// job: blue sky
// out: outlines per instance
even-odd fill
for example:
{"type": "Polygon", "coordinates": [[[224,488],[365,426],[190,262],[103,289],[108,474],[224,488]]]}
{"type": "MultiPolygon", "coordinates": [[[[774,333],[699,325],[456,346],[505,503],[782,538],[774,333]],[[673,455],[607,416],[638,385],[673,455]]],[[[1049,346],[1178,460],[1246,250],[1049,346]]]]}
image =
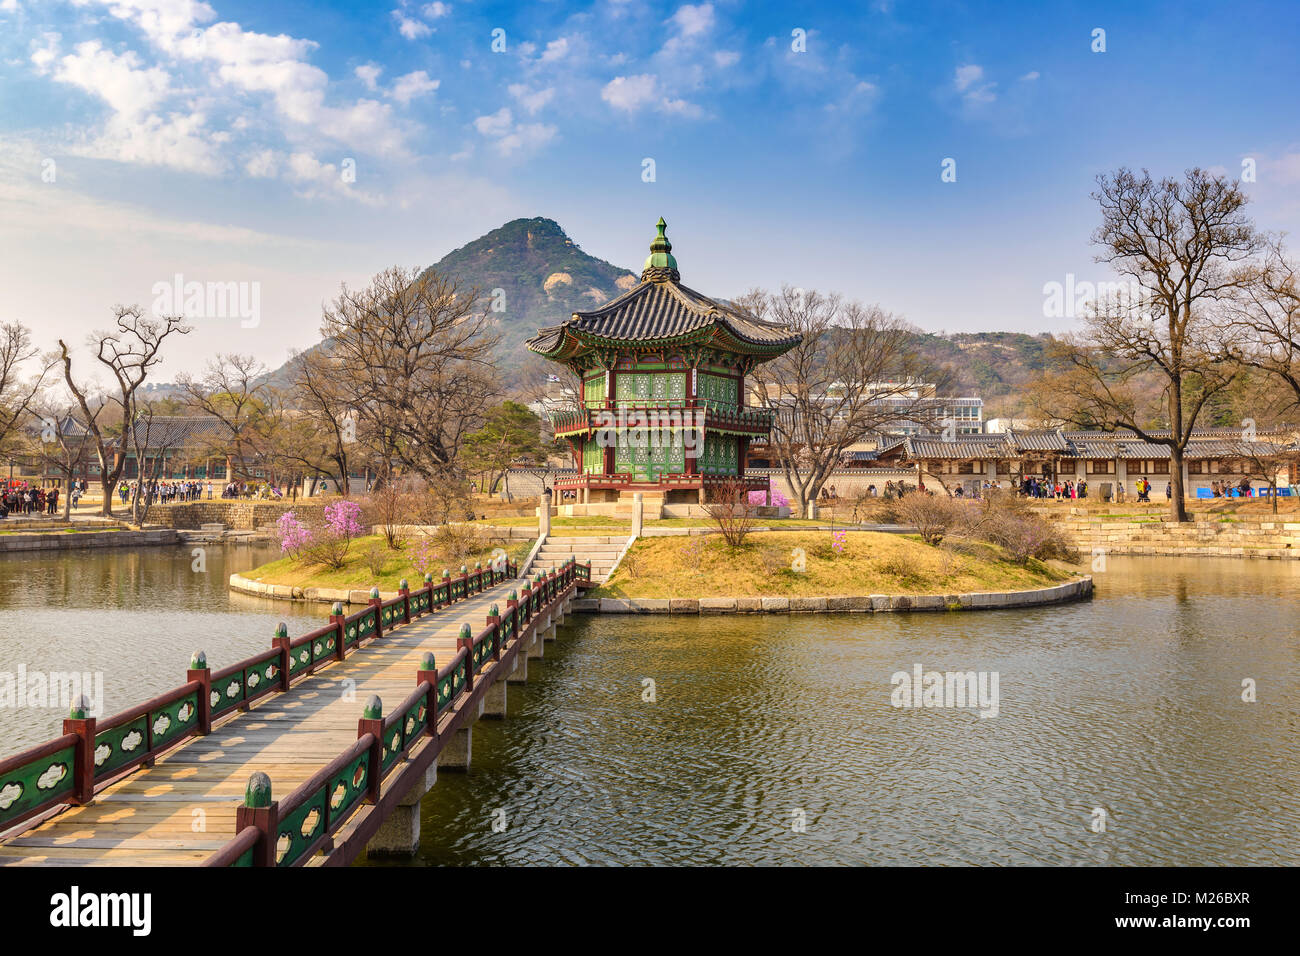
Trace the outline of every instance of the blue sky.
{"type": "Polygon", "coordinates": [[[207,316],[172,354],[164,378],[226,350],[254,354],[272,366],[316,339],[321,301],[393,263],[421,267],[512,217],[553,217],[587,252],[636,269],[663,214],[687,284],[718,297],[784,284],[832,290],[882,305],[927,330],[1060,330],[1062,321],[1043,317],[1044,283],[1104,278],[1087,239],[1097,220],[1090,194],[1096,174],[1125,164],[1171,175],[1197,164],[1236,176],[1253,159],[1252,213],[1264,229],[1294,231],[1300,222],[1299,3],[1117,3],[824,3],[464,2],[236,2],[225,0],[0,0],[0,317],[27,322],[45,346],[105,326],[113,302],[150,304],[158,281],[258,283],[258,322],[207,316]],[[943,160],[955,160],[956,182],[942,182],[943,160]],[[644,160],[654,160],[654,182],[643,181],[644,160]]]}

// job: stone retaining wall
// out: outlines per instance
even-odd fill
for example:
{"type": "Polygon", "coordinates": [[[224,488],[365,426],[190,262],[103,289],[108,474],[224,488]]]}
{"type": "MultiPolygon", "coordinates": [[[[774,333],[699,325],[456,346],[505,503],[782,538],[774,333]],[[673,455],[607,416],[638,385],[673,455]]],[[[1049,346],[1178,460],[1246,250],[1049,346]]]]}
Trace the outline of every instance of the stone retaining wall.
{"type": "Polygon", "coordinates": [[[225,499],[215,499],[166,505],[156,505],[149,510],[148,521],[177,529],[198,530],[205,524],[221,523],[231,530],[250,531],[274,525],[284,512],[323,508],[323,503],[301,500],[297,503],[225,499]]]}
{"type": "Polygon", "coordinates": [[[137,531],[129,530],[60,533],[0,535],[0,553],[46,550],[71,550],[107,547],[141,547],[180,544],[180,538],[176,531],[171,529],[137,531]]]}
{"type": "Polygon", "coordinates": [[[1093,592],[1092,577],[1085,577],[1048,588],[1005,592],[977,592],[964,594],[839,596],[817,597],[766,597],[635,599],[590,598],[573,600],[572,611],[589,613],[651,614],[809,613],[974,610],[1017,608],[1065,603],[1090,598],[1093,592]]]}
{"type": "Polygon", "coordinates": [[[1061,518],[1058,524],[1071,545],[1085,554],[1100,552],[1118,555],[1206,556],[1266,558],[1288,560],[1300,558],[1300,521],[1292,520],[1294,516],[1280,516],[1276,519],[1237,518],[1227,521],[1212,518],[1183,523],[1076,517],[1061,518]]]}
{"type": "MultiPolygon", "coordinates": [[[[359,589],[355,590],[322,588],[302,588],[297,586],[268,584],[260,581],[256,581],[235,573],[230,576],[228,584],[230,590],[254,596],[276,600],[301,601],[330,604],[337,602],[347,604],[366,605],[370,599],[370,589],[359,589]]],[[[400,596],[399,592],[380,591],[380,599],[386,601],[400,596]]]]}

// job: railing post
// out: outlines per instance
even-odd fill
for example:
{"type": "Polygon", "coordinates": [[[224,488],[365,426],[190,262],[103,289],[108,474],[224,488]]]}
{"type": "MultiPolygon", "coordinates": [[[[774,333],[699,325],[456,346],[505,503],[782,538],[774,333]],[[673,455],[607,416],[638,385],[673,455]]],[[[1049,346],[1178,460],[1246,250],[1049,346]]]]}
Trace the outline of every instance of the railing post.
{"type": "Polygon", "coordinates": [[[407,579],[404,578],[400,580],[399,591],[403,599],[403,623],[409,624],[411,619],[410,610],[410,591],[407,579]]]}
{"type": "Polygon", "coordinates": [[[366,703],[358,723],[358,740],[368,734],[373,735],[368,757],[367,794],[363,801],[368,804],[375,804],[379,801],[382,770],[382,758],[384,742],[382,703],[379,696],[373,694],[366,703]]]}
{"type": "Polygon", "coordinates": [[[457,643],[457,649],[467,648],[466,691],[473,690],[474,667],[473,656],[473,635],[469,624],[465,623],[461,625],[457,643]]]}
{"type": "Polygon", "coordinates": [[[469,597],[468,575],[466,566],[462,565],[460,569],[459,580],[461,587],[461,595],[462,599],[469,597]]]}
{"type": "Polygon", "coordinates": [[[94,792],[94,760],[96,725],[96,718],[88,716],[89,702],[85,694],[78,696],[71,706],[69,717],[63,720],[63,734],[76,734],[78,739],[74,749],[74,785],[71,797],[68,802],[77,805],[86,805],[92,801],[94,792]]]}
{"type": "Polygon", "coordinates": [[[452,601],[452,586],[448,569],[443,569],[442,574],[442,584],[445,588],[445,604],[449,605],[452,601]]]}
{"type": "Polygon", "coordinates": [[[425,651],[422,656],[421,663],[416,675],[417,685],[423,682],[429,683],[431,689],[428,696],[429,702],[428,706],[429,716],[426,729],[430,736],[436,736],[437,732],[436,728],[438,711],[438,679],[436,659],[434,653],[425,651]]]}
{"type": "Polygon", "coordinates": [[[428,593],[428,598],[427,607],[424,613],[431,613],[435,606],[434,595],[433,577],[431,572],[426,572],[424,576],[424,586],[428,593]]]}
{"type": "Polygon", "coordinates": [[[475,574],[477,579],[476,589],[476,593],[480,593],[484,590],[483,577],[483,570],[481,562],[476,562],[475,574]]]}
{"type": "Polygon", "coordinates": [[[291,640],[289,636],[286,623],[282,622],[277,626],[272,642],[272,646],[280,650],[279,661],[279,686],[280,692],[287,692],[290,687],[290,670],[292,659],[291,640]]]}
{"type": "Polygon", "coordinates": [[[335,646],[336,658],[341,661],[347,656],[345,647],[346,639],[346,621],[341,602],[335,602],[332,606],[329,622],[336,627],[336,641],[335,646]]]}
{"type": "Polygon", "coordinates": [[[493,628],[492,644],[493,648],[493,661],[500,661],[501,639],[500,616],[498,606],[493,604],[485,622],[493,628]]]}
{"type": "MultiPolygon", "coordinates": [[[[197,650],[192,656],[187,673],[187,683],[197,681],[202,685],[198,694],[197,719],[197,732],[201,735],[208,735],[211,730],[211,686],[210,671],[204,650],[197,650]]],[[[278,628],[285,629],[285,624],[281,623],[278,628]]],[[[282,682],[282,690],[285,689],[282,682]]]]}
{"type": "Polygon", "coordinates": [[[509,630],[512,639],[517,639],[519,632],[518,595],[516,590],[512,589],[507,599],[507,617],[511,623],[509,630]]]}
{"type": "Polygon", "coordinates": [[[523,587],[520,600],[524,612],[523,621],[525,625],[531,620],[532,599],[531,598],[531,583],[526,581],[523,587]]]}
{"type": "Polygon", "coordinates": [[[278,802],[272,801],[272,786],[270,778],[266,773],[259,771],[251,775],[246,787],[244,804],[236,809],[236,833],[250,826],[259,830],[259,838],[253,849],[252,863],[256,867],[276,867],[276,846],[278,839],[278,802]]]}
{"type": "Polygon", "coordinates": [[[382,638],[383,634],[382,625],[381,600],[379,596],[379,590],[377,586],[372,586],[368,606],[374,608],[375,624],[375,638],[382,638]]]}

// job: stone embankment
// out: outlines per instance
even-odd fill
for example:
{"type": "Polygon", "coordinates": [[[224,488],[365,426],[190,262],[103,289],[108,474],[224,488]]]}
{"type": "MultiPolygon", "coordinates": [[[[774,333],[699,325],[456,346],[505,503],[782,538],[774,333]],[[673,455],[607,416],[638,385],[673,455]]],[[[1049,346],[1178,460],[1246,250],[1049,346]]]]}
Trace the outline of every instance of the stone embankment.
{"type": "Polygon", "coordinates": [[[1177,523],[1155,516],[1140,518],[1071,514],[1057,517],[1058,523],[1070,544],[1085,555],[1096,552],[1117,555],[1199,556],[1260,558],[1288,560],[1300,558],[1300,515],[1251,516],[1197,515],[1193,522],[1177,523]]]}
{"type": "Polygon", "coordinates": [[[1053,587],[1018,591],[953,594],[801,597],[732,597],[651,599],[641,598],[590,598],[573,600],[572,611],[590,613],[653,614],[817,613],[984,610],[1018,608],[1066,603],[1090,598],[1093,591],[1092,577],[1086,576],[1053,587]]]}

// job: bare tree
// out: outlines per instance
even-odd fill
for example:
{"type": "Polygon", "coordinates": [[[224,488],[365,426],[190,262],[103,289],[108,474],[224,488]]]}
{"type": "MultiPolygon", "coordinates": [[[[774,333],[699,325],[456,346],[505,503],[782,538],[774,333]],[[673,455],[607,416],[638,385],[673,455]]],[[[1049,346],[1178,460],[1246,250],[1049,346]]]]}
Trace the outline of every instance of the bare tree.
{"type": "Polygon", "coordinates": [[[276,457],[273,453],[278,431],[284,422],[284,412],[278,391],[267,380],[265,366],[252,356],[233,354],[215,356],[198,379],[185,373],[178,380],[189,407],[216,420],[219,424],[210,433],[198,436],[203,445],[202,452],[227,457],[234,475],[244,480],[250,479],[258,467],[265,468],[272,483],[277,482],[276,457]]]}
{"type": "Polygon", "coordinates": [[[114,306],[115,330],[92,334],[89,344],[95,351],[96,359],[113,376],[117,389],[99,399],[87,384],[77,382],[74,376],[72,358],[69,348],[61,338],[58,343],[65,381],[81,410],[83,423],[90,429],[98,460],[103,498],[100,513],[111,517],[112,495],[119,482],[126,462],[125,447],[138,406],[137,392],[161,359],[161,348],[166,339],[174,334],[187,334],[190,330],[177,315],[152,319],[138,306],[114,306]],[[114,436],[108,430],[101,414],[110,401],[121,415],[122,432],[114,436]]]}
{"type": "Polygon", "coordinates": [[[477,290],[462,291],[455,282],[430,270],[420,274],[396,266],[377,275],[364,290],[344,288],[324,314],[322,328],[328,371],[352,414],[377,447],[381,477],[387,478],[395,462],[428,479],[455,459],[465,436],[481,425],[483,413],[501,391],[500,378],[493,361],[493,350],[498,340],[477,290]]]}
{"type": "Polygon", "coordinates": [[[10,452],[22,420],[31,408],[43,385],[49,366],[43,365],[32,379],[24,380],[22,376],[27,364],[39,354],[32,342],[29,330],[18,322],[0,323],[0,452],[10,452]]]}
{"type": "Polygon", "coordinates": [[[1266,373],[1284,385],[1290,392],[1290,408],[1300,407],[1300,284],[1297,279],[1297,264],[1288,257],[1280,239],[1268,240],[1267,254],[1229,304],[1233,335],[1229,344],[1232,357],[1242,364],[1266,373]]]}
{"type": "Polygon", "coordinates": [[[1232,384],[1241,367],[1231,360],[1226,306],[1250,277],[1245,265],[1260,249],[1261,239],[1243,210],[1249,200],[1238,184],[1198,169],[1189,170],[1181,181],[1170,178],[1155,181],[1145,170],[1140,177],[1127,169],[1098,177],[1099,189],[1095,194],[1103,219],[1092,240],[1102,248],[1096,259],[1108,264],[1133,285],[1133,291],[1099,298],[1087,319],[1084,336],[1066,338],[1053,358],[1063,369],[1049,373],[1038,393],[1049,414],[1080,426],[1130,430],[1145,441],[1170,448],[1171,516],[1176,522],[1188,521],[1182,472],[1185,451],[1204,407],[1232,384]]]}
{"type": "Polygon", "coordinates": [[[911,421],[924,427],[941,423],[943,405],[934,396],[950,383],[949,373],[931,365],[912,348],[913,329],[876,306],[865,306],[834,295],[785,287],[777,294],[753,291],[736,303],[751,314],[801,333],[801,342],[777,358],[754,368],[751,377],[758,404],[774,412],[770,445],[803,515],[851,446],[896,423],[911,421]]]}

